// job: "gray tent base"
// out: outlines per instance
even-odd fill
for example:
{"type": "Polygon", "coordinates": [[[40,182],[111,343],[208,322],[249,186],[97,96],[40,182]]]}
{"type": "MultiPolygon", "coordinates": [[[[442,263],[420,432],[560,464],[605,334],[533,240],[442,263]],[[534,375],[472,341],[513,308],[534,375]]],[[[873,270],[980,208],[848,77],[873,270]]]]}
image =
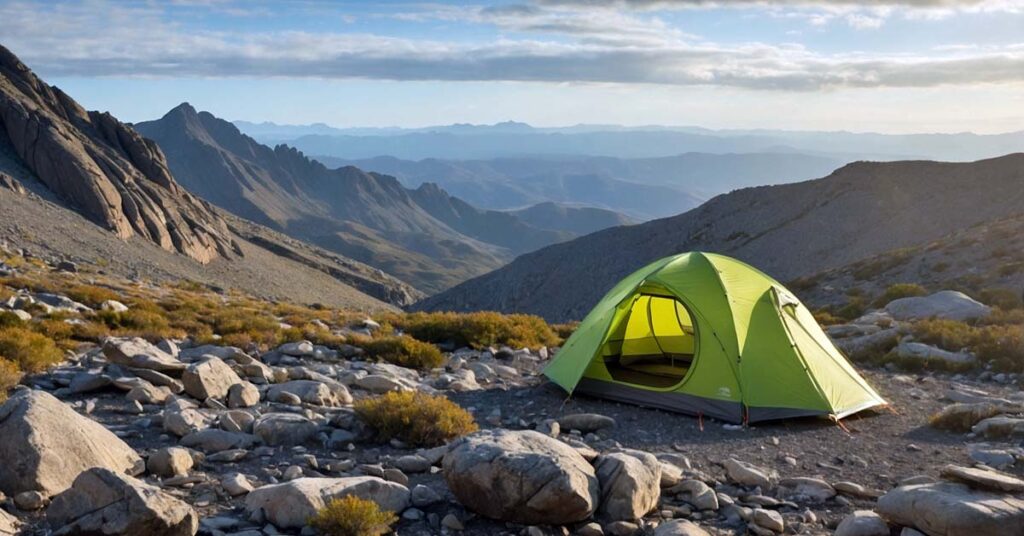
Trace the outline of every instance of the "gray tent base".
{"type": "MultiPolygon", "coordinates": [[[[573,393],[587,394],[606,399],[695,416],[700,416],[718,419],[729,423],[743,424],[744,406],[738,402],[717,400],[675,392],[663,392],[631,387],[623,383],[601,381],[589,378],[581,378],[573,393]]],[[[753,407],[748,409],[748,423],[800,417],[819,416],[829,416],[829,413],[804,409],[788,408],[765,408],[753,407]]]]}

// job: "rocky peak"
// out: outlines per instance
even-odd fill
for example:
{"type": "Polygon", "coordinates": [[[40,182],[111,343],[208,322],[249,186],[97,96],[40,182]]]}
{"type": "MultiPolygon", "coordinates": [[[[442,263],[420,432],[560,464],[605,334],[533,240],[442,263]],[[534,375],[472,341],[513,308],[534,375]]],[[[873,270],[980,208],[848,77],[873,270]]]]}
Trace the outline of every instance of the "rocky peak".
{"type": "Polygon", "coordinates": [[[123,239],[138,235],[170,251],[177,251],[205,264],[220,256],[241,255],[232,240],[226,224],[207,203],[193,197],[178,185],[170,173],[165,157],[157,145],[108,113],[88,112],[62,91],[41,81],[10,51],[0,45],[0,130],[4,131],[15,153],[43,184],[94,222],[107,228],[123,239]]]}

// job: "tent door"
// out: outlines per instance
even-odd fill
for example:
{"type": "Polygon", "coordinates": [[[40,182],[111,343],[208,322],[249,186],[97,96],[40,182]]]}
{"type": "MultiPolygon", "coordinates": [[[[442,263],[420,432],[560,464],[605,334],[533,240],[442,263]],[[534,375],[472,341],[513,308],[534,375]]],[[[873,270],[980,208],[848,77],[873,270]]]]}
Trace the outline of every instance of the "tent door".
{"type": "Polygon", "coordinates": [[[683,381],[693,362],[697,340],[693,320],[685,305],[673,297],[649,294],[640,294],[634,297],[629,313],[615,328],[603,351],[604,363],[614,381],[662,389],[675,387],[683,381]]]}

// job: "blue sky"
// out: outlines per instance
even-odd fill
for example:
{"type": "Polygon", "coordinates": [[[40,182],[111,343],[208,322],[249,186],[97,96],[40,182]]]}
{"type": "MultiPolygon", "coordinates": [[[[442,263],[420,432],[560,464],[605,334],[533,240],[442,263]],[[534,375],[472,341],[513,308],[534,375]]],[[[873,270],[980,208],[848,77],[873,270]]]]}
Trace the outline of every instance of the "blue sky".
{"type": "Polygon", "coordinates": [[[106,110],[129,122],[155,118],[184,100],[224,118],[285,123],[323,122],[338,126],[418,126],[458,122],[489,123],[514,119],[542,126],[593,123],[701,125],[712,128],[769,128],[903,132],[1000,132],[1024,129],[1024,0],[608,0],[522,0],[467,3],[181,0],[165,2],[69,1],[32,2],[0,1],[0,40],[49,82],[58,85],[90,109],[106,110]]]}

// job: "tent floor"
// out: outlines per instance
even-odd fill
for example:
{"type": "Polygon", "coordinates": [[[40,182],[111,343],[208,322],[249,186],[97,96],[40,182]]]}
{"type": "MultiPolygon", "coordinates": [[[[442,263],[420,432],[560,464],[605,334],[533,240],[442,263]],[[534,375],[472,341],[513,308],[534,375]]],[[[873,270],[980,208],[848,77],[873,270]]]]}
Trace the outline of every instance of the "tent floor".
{"type": "Polygon", "coordinates": [[[658,388],[667,388],[677,385],[685,376],[689,368],[690,359],[675,359],[675,364],[666,356],[659,356],[655,359],[627,365],[622,364],[617,356],[606,361],[605,365],[612,378],[619,382],[658,388]]]}

